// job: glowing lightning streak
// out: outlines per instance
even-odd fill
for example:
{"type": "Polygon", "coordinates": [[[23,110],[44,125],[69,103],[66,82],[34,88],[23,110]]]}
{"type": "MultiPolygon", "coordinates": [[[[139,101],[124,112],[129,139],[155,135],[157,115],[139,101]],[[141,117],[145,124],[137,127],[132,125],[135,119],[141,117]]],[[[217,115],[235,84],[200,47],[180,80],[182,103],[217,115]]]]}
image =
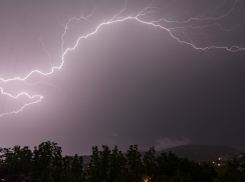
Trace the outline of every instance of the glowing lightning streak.
{"type": "MultiPolygon", "coordinates": [[[[71,47],[64,50],[64,36],[66,35],[69,28],[69,24],[74,20],[78,21],[82,19],[87,21],[89,17],[92,16],[95,10],[87,17],[82,17],[84,16],[78,18],[74,17],[70,19],[65,25],[61,25],[64,27],[64,32],[61,37],[62,43],[62,48],[61,65],[52,67],[50,72],[44,73],[38,70],[33,70],[23,78],[17,77],[6,79],[0,78],[0,81],[4,82],[4,83],[12,81],[26,81],[31,75],[35,73],[40,74],[44,76],[47,76],[51,74],[56,70],[60,70],[63,66],[65,61],[65,57],[68,52],[76,49],[81,39],[86,39],[95,34],[104,26],[126,21],[130,20],[135,21],[139,23],[148,25],[162,29],[168,32],[173,39],[181,43],[191,46],[197,50],[201,50],[205,51],[211,49],[224,49],[231,52],[244,51],[245,49],[245,45],[228,47],[226,46],[214,46],[198,47],[194,45],[194,44],[184,31],[187,29],[196,28],[204,28],[210,26],[219,26],[221,30],[225,31],[229,31],[233,30],[237,27],[244,24],[234,26],[235,27],[228,30],[222,29],[221,25],[216,23],[215,24],[198,27],[187,26],[183,26],[171,28],[167,28],[159,24],[159,23],[163,21],[167,23],[177,23],[182,24],[187,23],[193,20],[203,21],[206,20],[218,20],[222,18],[226,17],[234,10],[236,3],[240,0],[236,0],[233,5],[229,12],[217,18],[208,17],[206,18],[202,18],[208,13],[212,13],[216,11],[224,2],[218,5],[213,11],[205,13],[199,18],[191,18],[187,20],[179,22],[180,21],[170,21],[171,18],[167,20],[163,18],[156,21],[149,21],[151,22],[141,20],[140,17],[145,16],[154,11],[149,10],[156,7],[152,7],[154,0],[151,4],[141,11],[135,16],[119,17],[126,9],[126,5],[127,1],[126,0],[124,8],[112,17],[109,21],[101,23],[96,27],[94,31],[86,35],[79,37],[76,41],[75,46],[71,47]],[[172,34],[176,31],[180,31],[186,36],[189,41],[185,41],[172,34]]],[[[35,104],[39,102],[44,98],[40,95],[35,95],[31,96],[25,92],[23,92],[15,96],[12,95],[3,91],[3,88],[0,87],[1,94],[6,95],[17,100],[20,96],[24,95],[31,99],[38,98],[36,101],[26,104],[18,110],[6,113],[0,114],[0,117],[6,115],[19,113],[21,111],[27,106],[35,104]]],[[[43,46],[45,52],[50,56],[46,50],[43,42],[41,42],[43,46]]]]}
{"type": "Polygon", "coordinates": [[[5,116],[3,115],[15,114],[19,113],[21,111],[27,106],[35,104],[39,102],[43,99],[43,96],[39,95],[35,95],[31,96],[25,92],[23,92],[19,94],[16,96],[12,96],[11,94],[5,93],[1,87],[0,88],[1,94],[6,95],[12,98],[17,99],[21,96],[24,95],[31,99],[38,98],[38,100],[27,104],[24,104],[24,106],[22,106],[19,110],[6,113],[0,114],[0,117],[5,116]]]}

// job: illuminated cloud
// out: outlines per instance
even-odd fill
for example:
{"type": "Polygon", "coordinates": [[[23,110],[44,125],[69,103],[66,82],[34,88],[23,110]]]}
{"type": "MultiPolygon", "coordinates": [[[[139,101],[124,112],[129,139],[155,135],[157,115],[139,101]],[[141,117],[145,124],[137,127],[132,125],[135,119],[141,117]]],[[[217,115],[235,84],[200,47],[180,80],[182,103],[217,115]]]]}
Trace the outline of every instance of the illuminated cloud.
{"type": "Polygon", "coordinates": [[[185,137],[181,138],[183,139],[177,139],[165,138],[157,139],[156,142],[157,144],[155,146],[156,151],[160,151],[165,149],[177,146],[186,145],[190,144],[191,143],[190,139],[189,139],[185,137]]]}

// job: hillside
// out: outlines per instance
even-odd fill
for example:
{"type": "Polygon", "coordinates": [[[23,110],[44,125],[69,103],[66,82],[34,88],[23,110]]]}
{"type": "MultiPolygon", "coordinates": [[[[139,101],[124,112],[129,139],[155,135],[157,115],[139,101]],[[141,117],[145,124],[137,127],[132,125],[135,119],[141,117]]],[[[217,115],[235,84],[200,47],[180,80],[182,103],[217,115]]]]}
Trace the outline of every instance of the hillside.
{"type": "MultiPolygon", "coordinates": [[[[169,148],[162,151],[167,152],[169,152],[170,151],[175,154],[179,157],[182,158],[186,157],[191,160],[195,160],[197,162],[212,160],[217,161],[218,157],[223,156],[226,154],[240,153],[244,151],[230,147],[224,146],[206,145],[182,145],[184,146],[180,146],[169,148]]],[[[157,151],[159,152],[156,152],[156,155],[160,155],[161,151],[157,151]]]]}
{"type": "MultiPolygon", "coordinates": [[[[226,146],[206,145],[182,145],[184,146],[179,146],[170,148],[163,150],[163,152],[168,152],[170,151],[175,154],[179,157],[182,158],[186,157],[191,160],[193,160],[197,162],[208,161],[217,161],[218,159],[218,157],[223,156],[227,154],[231,154],[244,152],[244,151],[230,147],[226,146]]],[[[89,163],[91,159],[90,155],[85,155],[84,158],[84,164],[86,167],[89,163]]],[[[160,155],[161,153],[161,151],[157,151],[156,154],[156,155],[160,155]]],[[[141,151],[140,152],[143,158],[144,153],[145,152],[141,151]]]]}

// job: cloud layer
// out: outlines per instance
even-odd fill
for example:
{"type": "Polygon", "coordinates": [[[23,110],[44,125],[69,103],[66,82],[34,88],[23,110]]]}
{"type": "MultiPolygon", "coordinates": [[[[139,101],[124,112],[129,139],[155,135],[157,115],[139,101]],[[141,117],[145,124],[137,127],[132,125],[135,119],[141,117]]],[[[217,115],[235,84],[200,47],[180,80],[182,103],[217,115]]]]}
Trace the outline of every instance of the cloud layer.
{"type": "Polygon", "coordinates": [[[159,151],[169,148],[182,145],[187,145],[191,143],[190,139],[189,139],[185,137],[181,137],[183,138],[179,140],[177,139],[164,138],[158,139],[156,141],[157,144],[155,146],[156,151],[159,151]]]}

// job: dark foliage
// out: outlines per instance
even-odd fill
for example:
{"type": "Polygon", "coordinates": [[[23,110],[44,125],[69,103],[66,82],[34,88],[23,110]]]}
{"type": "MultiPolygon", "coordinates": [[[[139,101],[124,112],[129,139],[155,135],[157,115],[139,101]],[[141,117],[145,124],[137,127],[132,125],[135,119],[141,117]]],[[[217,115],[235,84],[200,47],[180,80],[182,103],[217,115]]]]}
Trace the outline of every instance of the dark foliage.
{"type": "Polygon", "coordinates": [[[174,154],[170,152],[162,152],[160,155],[156,156],[154,147],[149,149],[142,158],[137,145],[130,146],[125,156],[116,146],[113,150],[110,150],[108,146],[102,146],[102,151],[99,151],[97,146],[92,148],[92,153],[90,162],[88,166],[84,166],[83,161],[83,157],[78,155],[70,156],[62,156],[62,149],[55,143],[47,141],[42,143],[32,151],[27,147],[16,146],[12,148],[0,148],[0,180],[8,182],[86,182],[170,182],[245,182],[245,155],[243,154],[241,158],[228,162],[223,171],[218,176],[212,163],[205,162],[203,163],[197,163],[186,158],[179,158],[174,154]]]}
{"type": "Polygon", "coordinates": [[[233,161],[229,161],[227,162],[225,170],[221,175],[218,181],[219,182],[245,182],[245,154],[243,153],[242,152],[242,157],[238,159],[234,159],[233,161]]]}

